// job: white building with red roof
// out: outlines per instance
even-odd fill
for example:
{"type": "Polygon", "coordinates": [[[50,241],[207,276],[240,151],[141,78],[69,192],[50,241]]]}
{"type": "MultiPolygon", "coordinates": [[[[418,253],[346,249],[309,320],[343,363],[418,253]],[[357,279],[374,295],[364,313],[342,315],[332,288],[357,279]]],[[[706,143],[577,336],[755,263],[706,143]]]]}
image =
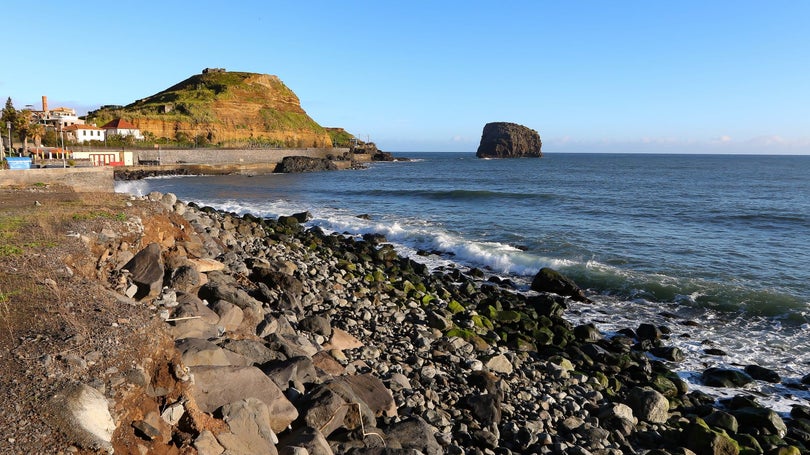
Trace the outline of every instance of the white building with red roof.
{"type": "Polygon", "coordinates": [[[100,127],[105,130],[107,135],[115,134],[121,136],[132,136],[137,140],[143,140],[144,137],[138,128],[133,124],[123,119],[119,118],[106,123],[100,127]]]}

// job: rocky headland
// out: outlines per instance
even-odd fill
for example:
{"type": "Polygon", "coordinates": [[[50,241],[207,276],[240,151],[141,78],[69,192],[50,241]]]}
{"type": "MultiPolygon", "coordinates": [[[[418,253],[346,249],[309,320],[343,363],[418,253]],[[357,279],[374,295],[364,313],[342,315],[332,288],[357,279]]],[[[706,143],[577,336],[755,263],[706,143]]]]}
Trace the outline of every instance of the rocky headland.
{"type": "Polygon", "coordinates": [[[509,158],[532,157],[541,157],[542,142],[537,131],[516,123],[502,122],[492,122],[485,125],[482,133],[482,137],[476,153],[477,158],[509,158]]]}
{"type": "Polygon", "coordinates": [[[76,341],[74,334],[48,349],[38,348],[43,338],[18,329],[3,371],[24,371],[16,382],[6,377],[3,386],[17,398],[0,405],[6,419],[0,444],[6,453],[114,453],[285,454],[507,454],[511,453],[618,454],[672,454],[805,453],[810,442],[810,407],[796,405],[788,419],[764,407],[741,384],[770,377],[765,369],[706,370],[706,384],[740,390],[736,397],[719,402],[704,393],[693,391],[671,369],[684,355],[667,344],[669,328],[643,323],[608,338],[593,324],[571,325],[564,316],[573,305],[588,305],[588,294],[551,268],[539,271],[527,293],[478,269],[447,268],[433,271],[416,259],[400,257],[382,235],[349,236],[305,227],[306,212],[271,220],[222,212],[177,201],[173,195],[155,193],[114,206],[114,216],[96,218],[93,224],[72,225],[68,258],[52,253],[44,263],[64,272],[42,285],[60,290],[62,313],[79,312],[85,320],[104,319],[108,332],[76,341]],[[81,284],[99,290],[86,293],[84,304],[64,305],[70,289],[81,284]],[[41,382],[49,384],[35,401],[16,396],[41,382]],[[47,426],[25,412],[33,402],[48,416],[47,426]],[[105,306],[96,295],[114,299],[105,306]],[[125,327],[137,327],[128,340],[125,327]],[[88,347],[101,339],[106,347],[88,347]]]}

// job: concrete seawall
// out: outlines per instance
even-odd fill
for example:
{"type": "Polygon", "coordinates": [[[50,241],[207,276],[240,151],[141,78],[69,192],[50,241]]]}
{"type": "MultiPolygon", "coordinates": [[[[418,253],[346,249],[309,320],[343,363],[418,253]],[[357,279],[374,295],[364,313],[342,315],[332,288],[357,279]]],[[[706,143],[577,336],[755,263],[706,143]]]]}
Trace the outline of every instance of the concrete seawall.
{"type": "Polygon", "coordinates": [[[132,150],[135,166],[119,167],[96,167],[52,168],[6,171],[0,171],[0,186],[22,186],[40,183],[65,185],[78,192],[114,192],[114,172],[146,173],[154,172],[158,175],[175,173],[209,175],[238,174],[252,175],[272,173],[278,163],[288,156],[304,156],[314,158],[332,158],[339,169],[348,169],[353,162],[366,163],[371,161],[371,155],[365,154],[349,155],[349,148],[309,148],[305,149],[164,149],[132,150]]]}
{"type": "Polygon", "coordinates": [[[132,150],[135,164],[157,164],[164,165],[187,164],[216,165],[240,165],[278,163],[286,156],[305,156],[315,158],[339,157],[349,152],[349,148],[308,148],[306,149],[166,149],[132,150]]]}
{"type": "Polygon", "coordinates": [[[0,187],[28,186],[36,184],[59,184],[67,186],[78,192],[114,192],[113,167],[93,167],[91,168],[50,168],[19,170],[0,170],[0,187]]]}

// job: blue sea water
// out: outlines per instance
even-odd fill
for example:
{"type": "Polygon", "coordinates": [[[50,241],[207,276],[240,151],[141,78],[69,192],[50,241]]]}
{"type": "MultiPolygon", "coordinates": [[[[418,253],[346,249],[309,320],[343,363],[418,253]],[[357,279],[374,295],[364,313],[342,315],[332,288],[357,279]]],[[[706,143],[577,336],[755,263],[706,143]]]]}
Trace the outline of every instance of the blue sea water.
{"type": "Polygon", "coordinates": [[[573,316],[600,322],[604,331],[635,326],[644,319],[658,319],[681,330],[679,343],[699,360],[691,368],[720,363],[760,363],[793,378],[810,372],[810,360],[807,356],[810,312],[810,156],[595,154],[547,154],[540,159],[481,160],[470,154],[436,153],[397,154],[414,159],[410,162],[374,163],[367,170],[288,175],[159,178],[118,184],[118,191],[145,194],[150,191],[174,192],[180,199],[231,211],[273,217],[307,210],[315,217],[311,223],[333,231],[355,234],[380,231],[406,255],[420,250],[435,251],[432,261],[482,268],[526,286],[540,267],[552,266],[595,294],[595,305],[573,308],[573,316]],[[729,350],[730,356],[717,359],[701,354],[706,345],[729,350]],[[683,320],[699,321],[701,326],[677,325],[683,320]]]}

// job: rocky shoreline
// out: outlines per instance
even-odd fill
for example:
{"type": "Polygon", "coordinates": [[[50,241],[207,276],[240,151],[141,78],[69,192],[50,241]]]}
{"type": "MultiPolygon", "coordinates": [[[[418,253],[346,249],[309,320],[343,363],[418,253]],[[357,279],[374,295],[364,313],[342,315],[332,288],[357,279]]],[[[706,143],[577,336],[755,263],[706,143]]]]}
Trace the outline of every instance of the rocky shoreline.
{"type": "MultiPolygon", "coordinates": [[[[669,329],[643,323],[608,339],[592,324],[574,326],[564,318],[570,300],[586,302],[588,297],[568,279],[547,268],[539,272],[529,293],[519,293],[509,282],[487,277],[479,270],[432,270],[412,259],[400,257],[381,235],[354,237],[304,228],[305,212],[274,220],[224,213],[178,202],[172,194],[147,196],[173,225],[163,227],[173,240],[134,247],[111,234],[97,262],[98,275],[123,298],[134,300],[163,321],[176,349],[167,363],[153,362],[123,379],[134,391],[150,398],[151,408],[114,418],[107,411],[110,398],[86,384],[55,400],[71,427],[64,429],[79,448],[127,453],[272,454],[500,454],[519,453],[612,454],[668,454],[805,453],[810,445],[810,407],[795,406],[788,420],[762,406],[742,389],[737,397],[719,402],[704,393],[694,391],[670,369],[684,354],[666,345],[669,329]],[[103,422],[73,410],[93,408],[103,422]]],[[[754,380],[768,380],[768,370],[707,370],[706,384],[735,388],[754,380]]]]}

